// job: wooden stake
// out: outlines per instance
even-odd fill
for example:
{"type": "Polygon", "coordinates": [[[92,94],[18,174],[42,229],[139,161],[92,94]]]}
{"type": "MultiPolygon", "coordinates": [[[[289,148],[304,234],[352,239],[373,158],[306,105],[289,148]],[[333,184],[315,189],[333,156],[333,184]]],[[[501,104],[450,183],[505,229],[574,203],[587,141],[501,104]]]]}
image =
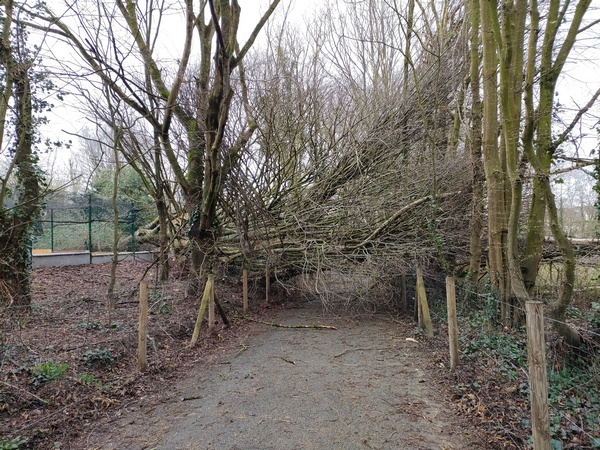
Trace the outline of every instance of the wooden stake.
{"type": "Polygon", "coordinates": [[[220,302],[216,292],[214,292],[214,301],[217,311],[219,314],[225,326],[228,327],[230,326],[230,323],[224,310],[220,302]]]}
{"type": "Polygon", "coordinates": [[[215,294],[214,277],[213,275],[213,280],[209,296],[208,311],[208,327],[209,331],[213,331],[215,324],[215,294]]]}
{"type": "Polygon", "coordinates": [[[421,269],[417,268],[416,271],[417,278],[415,288],[415,300],[414,311],[415,319],[417,320],[418,328],[423,329],[424,327],[422,316],[422,308],[420,299],[419,294],[420,294],[419,285],[419,273],[422,279],[422,274],[421,269]]]}
{"type": "Polygon", "coordinates": [[[194,330],[190,345],[195,345],[199,337],[201,326],[209,299],[210,295],[210,291],[212,290],[212,286],[214,279],[214,275],[209,275],[205,287],[201,303],[198,314],[197,319],[194,330]]]}
{"type": "Polygon", "coordinates": [[[143,373],[147,367],[147,335],[148,313],[148,284],[145,280],[140,282],[139,316],[138,341],[138,370],[143,373]]]}
{"type": "Polygon", "coordinates": [[[247,269],[243,269],[243,311],[245,314],[248,310],[248,271],[247,269]]]}
{"type": "Polygon", "coordinates": [[[529,301],[526,304],[527,342],[529,370],[529,378],[531,397],[531,420],[534,450],[551,450],[547,374],[544,333],[543,314],[543,302],[529,301]]]}
{"type": "Polygon", "coordinates": [[[266,266],[265,277],[265,299],[267,303],[269,302],[270,284],[270,270],[268,265],[266,266]]]}
{"type": "Polygon", "coordinates": [[[406,278],[406,274],[403,272],[401,275],[401,280],[400,278],[401,286],[401,298],[400,307],[401,311],[406,312],[407,310],[407,299],[406,278]]]}
{"type": "Polygon", "coordinates": [[[417,268],[417,286],[419,294],[419,302],[423,324],[426,331],[426,335],[429,337],[433,337],[433,328],[429,310],[427,300],[422,271],[420,268],[417,268]]]}
{"type": "Polygon", "coordinates": [[[456,303],[455,279],[452,277],[446,277],[447,308],[448,314],[448,332],[449,340],[450,362],[450,368],[453,369],[457,367],[459,363],[459,353],[458,330],[456,303]]]}
{"type": "Polygon", "coordinates": [[[417,301],[416,299],[417,305],[417,315],[418,327],[422,329],[426,328],[425,327],[423,319],[422,306],[421,299],[420,301],[420,296],[417,296],[417,301]]]}

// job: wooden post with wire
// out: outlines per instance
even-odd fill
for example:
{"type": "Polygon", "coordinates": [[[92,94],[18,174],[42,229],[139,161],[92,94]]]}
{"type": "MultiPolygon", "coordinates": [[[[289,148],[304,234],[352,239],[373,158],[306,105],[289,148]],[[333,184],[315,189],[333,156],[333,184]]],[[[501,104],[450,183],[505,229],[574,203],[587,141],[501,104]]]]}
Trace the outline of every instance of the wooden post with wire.
{"type": "Polygon", "coordinates": [[[527,344],[529,371],[529,378],[531,398],[531,421],[534,450],[550,450],[551,448],[547,372],[545,346],[543,312],[543,303],[538,301],[528,301],[526,304],[526,316],[527,344]]]}
{"type": "Polygon", "coordinates": [[[242,280],[243,284],[243,312],[247,314],[248,308],[248,271],[245,267],[243,270],[242,280]]]}
{"type": "Polygon", "coordinates": [[[420,326],[425,328],[427,337],[433,337],[433,327],[428,306],[427,298],[423,278],[422,269],[417,268],[417,285],[419,304],[420,317],[423,324],[420,326]]]}
{"type": "Polygon", "coordinates": [[[139,316],[138,339],[138,370],[143,373],[147,367],[147,335],[148,313],[148,281],[142,280],[139,287],[140,292],[139,303],[139,316]]]}
{"type": "Polygon", "coordinates": [[[458,330],[458,326],[456,304],[456,299],[455,278],[447,276],[446,281],[447,307],[448,317],[448,331],[449,341],[450,363],[450,368],[453,369],[457,367],[459,363],[459,353],[458,330]]]}

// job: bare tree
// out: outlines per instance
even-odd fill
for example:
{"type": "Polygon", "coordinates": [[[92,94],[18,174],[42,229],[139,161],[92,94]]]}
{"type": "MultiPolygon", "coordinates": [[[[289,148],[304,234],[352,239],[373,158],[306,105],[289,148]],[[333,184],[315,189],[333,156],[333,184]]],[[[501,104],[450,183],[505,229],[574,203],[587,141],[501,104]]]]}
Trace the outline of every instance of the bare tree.
{"type": "MultiPolygon", "coordinates": [[[[155,152],[155,168],[166,162],[185,198],[186,208],[190,215],[190,235],[193,267],[198,274],[206,261],[206,269],[211,270],[215,241],[220,231],[216,219],[217,204],[226,178],[233,164],[256,128],[252,120],[248,120],[242,132],[226,148],[224,139],[234,92],[232,73],[242,66],[242,61],[280,0],[274,0],[243,45],[238,45],[237,38],[241,9],[237,1],[202,1],[197,9],[191,0],[184,2],[185,37],[175,71],[161,67],[161,60],[154,46],[164,18],[165,3],[151,1],[142,3],[125,0],[116,2],[114,10],[97,4],[94,20],[90,22],[82,12],[87,5],[79,4],[70,7],[81,27],[75,28],[48,9],[42,14],[34,14],[35,19],[47,24],[39,26],[70,42],[107,88],[152,128],[160,154],[155,152]],[[194,99],[187,109],[180,96],[192,53],[194,32],[199,40],[199,63],[194,74],[194,99]],[[175,119],[185,132],[185,142],[175,141],[172,134],[175,119]],[[183,159],[178,156],[178,144],[185,144],[183,159]],[[141,60],[141,73],[135,70],[141,60]]],[[[155,179],[154,185],[159,198],[164,182],[155,179]]],[[[160,170],[154,170],[154,177],[159,177],[160,170]]]]}

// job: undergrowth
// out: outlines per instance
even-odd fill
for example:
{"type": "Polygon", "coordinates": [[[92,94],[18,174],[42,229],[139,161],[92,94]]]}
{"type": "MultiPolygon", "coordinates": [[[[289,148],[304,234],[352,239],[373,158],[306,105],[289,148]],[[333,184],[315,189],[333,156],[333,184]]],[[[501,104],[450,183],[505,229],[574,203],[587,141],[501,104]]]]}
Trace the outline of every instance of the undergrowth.
{"type": "Polygon", "coordinates": [[[35,365],[32,371],[33,373],[33,381],[35,385],[40,385],[52,381],[57,380],[64,377],[69,367],[67,364],[57,364],[53,361],[49,361],[42,364],[35,365]]]}
{"type": "Polygon", "coordinates": [[[28,442],[19,436],[15,438],[10,440],[0,439],[0,450],[19,450],[24,448],[23,446],[28,442]]]}
{"type": "MultiPolygon", "coordinates": [[[[527,351],[527,337],[524,327],[512,331],[503,327],[497,320],[498,303],[494,296],[476,294],[470,298],[463,299],[459,322],[461,357],[465,365],[473,368],[472,374],[476,378],[469,383],[470,388],[484,402],[489,421],[515,442],[514,436],[519,435],[523,438],[522,446],[514,444],[514,448],[527,448],[531,443],[531,426],[529,414],[529,395],[527,351]],[[515,404],[520,405],[521,420],[517,421],[506,412],[515,404]]],[[[548,389],[551,437],[553,450],[566,448],[589,449],[600,449],[600,356],[597,345],[583,357],[561,351],[561,346],[547,346],[548,376],[548,389]]],[[[553,339],[559,339],[551,333],[547,333],[553,339]]]]}

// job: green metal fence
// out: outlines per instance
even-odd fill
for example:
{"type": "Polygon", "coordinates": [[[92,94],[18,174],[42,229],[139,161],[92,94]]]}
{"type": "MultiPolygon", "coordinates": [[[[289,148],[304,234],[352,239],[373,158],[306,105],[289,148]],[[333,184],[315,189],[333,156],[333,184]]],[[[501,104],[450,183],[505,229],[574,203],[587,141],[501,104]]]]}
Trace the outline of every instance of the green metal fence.
{"type": "MultiPolygon", "coordinates": [[[[76,251],[85,251],[96,252],[111,251],[113,243],[114,213],[111,200],[91,195],[83,196],[65,196],[49,198],[46,206],[40,218],[35,224],[33,250],[49,250],[53,252],[76,251]]],[[[133,202],[118,202],[119,232],[119,251],[136,251],[134,234],[138,227],[146,223],[148,217],[153,215],[152,211],[138,209],[133,202]]]]}

